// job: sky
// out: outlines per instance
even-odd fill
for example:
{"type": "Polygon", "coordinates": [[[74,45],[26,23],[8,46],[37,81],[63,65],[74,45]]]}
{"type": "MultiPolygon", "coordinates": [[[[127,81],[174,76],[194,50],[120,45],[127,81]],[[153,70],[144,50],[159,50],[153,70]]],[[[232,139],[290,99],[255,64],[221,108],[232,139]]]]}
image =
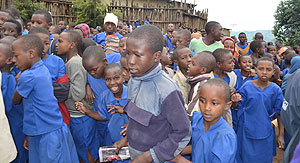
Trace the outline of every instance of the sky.
{"type": "Polygon", "coordinates": [[[281,0],[187,0],[188,3],[192,3],[196,2],[197,5],[196,10],[200,10],[208,8],[208,21],[216,21],[220,23],[224,28],[228,28],[234,31],[244,31],[267,30],[272,30],[275,21],[274,16],[277,6],[281,0]]]}

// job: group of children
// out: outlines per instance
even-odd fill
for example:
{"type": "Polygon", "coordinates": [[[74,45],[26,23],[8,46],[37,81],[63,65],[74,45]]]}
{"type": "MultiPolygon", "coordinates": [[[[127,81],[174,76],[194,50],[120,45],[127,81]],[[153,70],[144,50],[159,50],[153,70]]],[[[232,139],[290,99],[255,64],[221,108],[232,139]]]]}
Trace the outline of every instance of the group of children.
{"type": "MultiPolygon", "coordinates": [[[[2,75],[1,88],[4,100],[6,114],[18,153],[17,158],[12,162],[75,162],[96,162],[99,158],[98,149],[103,146],[113,146],[117,148],[116,154],[123,146],[128,146],[131,158],[126,160],[118,160],[118,162],[196,162],[271,162],[276,152],[276,139],[280,148],[284,148],[284,129],[279,116],[284,99],[281,87],[281,79],[286,85],[288,76],[300,67],[297,52],[286,47],[277,47],[267,44],[258,33],[257,40],[247,43],[245,33],[240,33],[238,43],[228,37],[221,42],[221,25],[216,22],[208,22],[205,28],[207,36],[203,38],[193,38],[189,30],[183,29],[169,30],[171,37],[163,35],[160,29],[152,25],[144,25],[123,36],[117,33],[115,17],[109,13],[105,21],[106,25],[111,31],[105,34],[99,33],[104,39],[100,45],[85,36],[89,35],[83,24],[74,28],[79,30],[62,30],[56,40],[49,31],[52,24],[51,14],[44,10],[36,11],[32,16],[32,27],[27,35],[21,36],[22,27],[9,10],[1,10],[0,15],[5,21],[1,24],[0,55],[0,68],[2,75]],[[276,118],[279,129],[279,136],[275,136],[275,129],[271,122],[276,118]]],[[[63,22],[59,22],[60,27],[66,26],[63,22]]]]}

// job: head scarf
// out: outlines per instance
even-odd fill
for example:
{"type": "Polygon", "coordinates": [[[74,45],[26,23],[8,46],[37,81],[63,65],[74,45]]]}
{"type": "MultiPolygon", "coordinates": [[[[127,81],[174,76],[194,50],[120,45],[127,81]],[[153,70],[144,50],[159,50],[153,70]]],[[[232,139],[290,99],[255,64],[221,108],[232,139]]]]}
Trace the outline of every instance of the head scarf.
{"type": "Polygon", "coordinates": [[[80,24],[79,24],[74,27],[74,29],[80,29],[83,33],[84,38],[89,38],[90,33],[90,29],[88,25],[84,23],[80,24]]]}

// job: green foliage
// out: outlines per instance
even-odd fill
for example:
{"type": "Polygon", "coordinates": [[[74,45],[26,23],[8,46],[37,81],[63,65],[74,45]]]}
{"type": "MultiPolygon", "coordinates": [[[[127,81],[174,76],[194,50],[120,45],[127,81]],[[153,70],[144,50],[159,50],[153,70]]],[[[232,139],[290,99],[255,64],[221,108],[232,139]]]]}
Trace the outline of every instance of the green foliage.
{"type": "Polygon", "coordinates": [[[102,4],[100,0],[76,0],[74,1],[73,2],[75,10],[76,8],[76,13],[77,17],[76,24],[82,23],[86,23],[87,24],[91,27],[95,27],[98,25],[102,25],[103,23],[106,11],[106,6],[102,4]]]}
{"type": "Polygon", "coordinates": [[[38,2],[34,0],[13,0],[13,6],[11,7],[15,8],[20,11],[20,16],[23,20],[25,22],[29,22],[31,20],[32,14],[36,11],[41,9],[45,9],[45,3],[41,2],[38,2]]]}
{"type": "Polygon", "coordinates": [[[285,0],[280,2],[280,3],[277,7],[277,9],[274,16],[275,18],[275,23],[273,31],[273,33],[277,41],[279,41],[287,45],[291,45],[292,46],[300,43],[300,1],[298,0],[285,0]]]}

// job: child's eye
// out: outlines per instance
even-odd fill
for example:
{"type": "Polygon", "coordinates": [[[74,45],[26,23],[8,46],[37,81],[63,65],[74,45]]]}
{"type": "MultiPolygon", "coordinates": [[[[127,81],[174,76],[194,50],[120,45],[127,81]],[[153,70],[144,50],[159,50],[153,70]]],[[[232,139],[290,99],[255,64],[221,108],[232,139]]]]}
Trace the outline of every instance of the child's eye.
{"type": "Polygon", "coordinates": [[[201,103],[205,103],[205,100],[203,99],[199,99],[200,104],[201,103]]]}
{"type": "Polygon", "coordinates": [[[219,104],[217,102],[213,102],[211,103],[215,106],[219,104]]]}
{"type": "Polygon", "coordinates": [[[115,77],[114,80],[119,80],[119,77],[115,77]]]}

